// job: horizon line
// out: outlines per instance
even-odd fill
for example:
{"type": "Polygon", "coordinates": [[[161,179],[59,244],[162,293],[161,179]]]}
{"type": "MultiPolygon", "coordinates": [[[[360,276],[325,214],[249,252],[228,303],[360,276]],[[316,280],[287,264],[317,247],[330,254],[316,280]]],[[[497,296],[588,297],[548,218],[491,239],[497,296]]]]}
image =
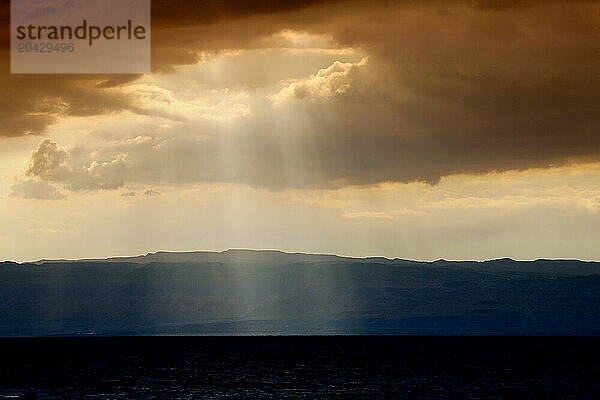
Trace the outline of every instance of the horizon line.
{"type": "Polygon", "coordinates": [[[164,253],[174,254],[205,253],[221,254],[232,251],[271,252],[276,252],[284,254],[296,255],[328,256],[351,259],[374,259],[379,258],[391,261],[405,261],[426,263],[445,262],[473,262],[482,263],[501,260],[510,260],[516,262],[557,261],[573,261],[587,263],[600,263],[600,260],[596,260],[575,258],[547,258],[541,257],[529,259],[518,259],[510,257],[503,257],[484,259],[449,259],[445,258],[429,259],[414,259],[398,257],[378,256],[371,255],[361,256],[354,256],[332,253],[322,253],[318,252],[314,253],[303,251],[292,251],[266,248],[262,249],[240,247],[240,248],[233,247],[222,250],[159,250],[146,252],[133,255],[118,255],[103,257],[63,258],[45,258],[29,261],[1,260],[0,263],[31,264],[62,262],[95,262],[111,260],[139,258],[164,253]]]}

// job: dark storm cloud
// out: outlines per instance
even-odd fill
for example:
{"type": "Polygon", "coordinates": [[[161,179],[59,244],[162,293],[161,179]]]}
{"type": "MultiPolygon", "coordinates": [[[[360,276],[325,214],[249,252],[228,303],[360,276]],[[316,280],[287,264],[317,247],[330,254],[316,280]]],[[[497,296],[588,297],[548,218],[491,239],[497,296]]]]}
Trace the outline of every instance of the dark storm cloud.
{"type": "Polygon", "coordinates": [[[41,135],[48,125],[56,121],[57,117],[69,115],[74,116],[84,116],[97,115],[134,108],[126,96],[105,90],[111,81],[106,77],[95,76],[13,75],[9,73],[8,60],[8,53],[4,57],[0,55],[2,63],[0,74],[0,85],[2,89],[2,94],[0,98],[0,136],[41,135]]]}
{"type": "MultiPolygon", "coordinates": [[[[65,114],[77,116],[96,115],[128,109],[136,111],[128,99],[103,89],[135,80],[137,76],[128,76],[30,75],[10,75],[10,0],[0,0],[0,85],[2,92],[0,99],[0,136],[41,135],[45,128],[56,120],[56,110],[47,110],[43,112],[36,112],[37,105],[49,99],[63,102],[68,105],[65,114]]],[[[277,14],[292,10],[299,10],[321,1],[312,0],[306,1],[232,1],[170,1],[156,0],[152,2],[153,44],[153,64],[155,70],[168,71],[172,65],[195,63],[197,52],[207,45],[213,49],[225,43],[236,48],[236,42],[242,38],[251,38],[260,35],[260,31],[271,32],[271,28],[263,28],[250,33],[240,29],[228,39],[226,33],[221,33],[221,41],[213,37],[209,44],[203,35],[212,35],[206,31],[197,37],[198,32],[194,30],[189,36],[172,32],[187,26],[210,26],[224,20],[237,20],[247,16],[269,14],[277,14]]]]}
{"type": "MultiPolygon", "coordinates": [[[[145,176],[158,168],[173,170],[154,174],[162,176],[176,175],[176,181],[233,181],[271,187],[340,185],[422,180],[435,183],[440,177],[456,173],[476,173],[549,166],[577,160],[600,161],[600,2],[590,1],[486,1],[326,2],[265,1],[185,2],[153,1],[153,64],[156,71],[169,71],[175,65],[194,63],[200,51],[260,47],[259,39],[285,28],[332,36],[341,46],[360,47],[369,57],[369,64],[333,78],[309,79],[279,93],[285,101],[244,124],[245,134],[198,132],[208,136],[207,141],[179,145],[177,165],[166,165],[155,148],[143,153],[128,152],[131,167],[146,166],[133,176],[145,176]],[[280,153],[281,137],[272,124],[282,110],[305,117],[302,129],[298,128],[296,146],[286,159],[280,153]],[[219,166],[218,158],[226,142],[236,161],[226,175],[219,166]],[[198,165],[197,154],[204,154],[202,165],[198,165]]],[[[91,115],[127,109],[137,111],[128,97],[106,89],[135,79],[134,75],[121,80],[108,77],[16,77],[3,73],[0,79],[5,92],[0,101],[1,135],[39,133],[59,115],[91,115]]],[[[199,128],[189,125],[190,134],[199,128]]]]}
{"type": "Polygon", "coordinates": [[[179,28],[183,25],[189,25],[210,24],[225,19],[245,17],[250,15],[273,14],[303,9],[316,4],[325,3],[335,3],[340,1],[330,0],[263,0],[259,1],[253,0],[226,0],[192,1],[152,0],[152,18],[154,26],[158,28],[169,27],[179,28]]]}
{"type": "MultiPolygon", "coordinates": [[[[440,177],[456,173],[477,173],[550,166],[578,160],[598,160],[600,156],[600,8],[599,2],[535,1],[500,2],[496,1],[432,2],[352,2],[314,6],[302,12],[280,15],[265,26],[276,26],[284,21],[286,27],[317,33],[330,33],[343,46],[361,47],[371,56],[369,65],[344,78],[349,90],[333,99],[312,101],[305,87],[296,88],[296,101],[290,105],[298,114],[311,116],[303,136],[309,138],[296,149],[298,156],[280,160],[269,153],[281,147],[276,135],[269,133],[268,122],[256,127],[254,134],[238,139],[245,155],[241,160],[252,160],[239,169],[238,180],[266,186],[303,185],[298,178],[293,183],[273,171],[272,163],[296,171],[308,181],[304,184],[319,186],[336,182],[342,184],[366,184],[384,181],[437,181],[440,177]]],[[[257,30],[263,29],[250,19],[245,24],[257,30]]],[[[239,31],[232,25],[227,30],[234,37],[239,31]]]]}

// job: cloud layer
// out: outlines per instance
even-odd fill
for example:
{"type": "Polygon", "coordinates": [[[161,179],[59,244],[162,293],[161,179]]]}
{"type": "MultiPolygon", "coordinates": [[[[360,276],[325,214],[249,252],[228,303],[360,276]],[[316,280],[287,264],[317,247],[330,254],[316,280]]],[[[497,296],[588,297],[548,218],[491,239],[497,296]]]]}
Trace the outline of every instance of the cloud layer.
{"type": "Polygon", "coordinates": [[[437,183],[441,177],[463,173],[475,174],[600,160],[600,59],[597,48],[600,38],[600,2],[591,1],[363,2],[256,2],[186,3],[170,9],[164,1],[153,2],[153,37],[154,63],[157,73],[149,77],[44,77],[8,75],[6,50],[3,54],[0,84],[6,89],[0,100],[1,136],[42,134],[53,124],[66,118],[136,114],[164,119],[146,132],[98,132],[68,149],[45,139],[33,154],[27,175],[39,181],[58,183],[73,191],[120,188],[130,183],[235,182],[278,189],[372,184],[389,181],[437,183]],[[297,63],[298,54],[314,65],[306,72],[297,63]],[[260,74],[247,65],[261,65],[260,74]],[[183,73],[200,70],[194,78],[183,73]]]}

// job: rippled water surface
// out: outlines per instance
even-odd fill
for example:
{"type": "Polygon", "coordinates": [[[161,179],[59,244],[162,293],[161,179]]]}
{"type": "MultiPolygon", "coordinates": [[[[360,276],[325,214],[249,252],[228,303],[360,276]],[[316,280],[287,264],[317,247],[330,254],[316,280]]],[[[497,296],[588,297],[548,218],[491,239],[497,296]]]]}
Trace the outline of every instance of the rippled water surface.
{"type": "Polygon", "coordinates": [[[0,399],[19,398],[29,391],[40,399],[447,399],[596,399],[599,392],[600,361],[595,349],[599,341],[594,338],[510,338],[372,337],[221,337],[74,338],[0,339],[0,399]]]}

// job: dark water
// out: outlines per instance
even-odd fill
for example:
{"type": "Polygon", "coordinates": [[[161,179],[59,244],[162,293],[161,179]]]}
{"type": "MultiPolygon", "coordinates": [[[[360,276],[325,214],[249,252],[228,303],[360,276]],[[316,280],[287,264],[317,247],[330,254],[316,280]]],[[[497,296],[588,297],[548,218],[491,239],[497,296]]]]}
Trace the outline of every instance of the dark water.
{"type": "Polygon", "coordinates": [[[419,337],[181,337],[132,338],[53,338],[0,340],[0,399],[18,398],[33,387],[38,399],[374,399],[598,399],[600,391],[600,360],[597,349],[597,338],[419,337]]]}

